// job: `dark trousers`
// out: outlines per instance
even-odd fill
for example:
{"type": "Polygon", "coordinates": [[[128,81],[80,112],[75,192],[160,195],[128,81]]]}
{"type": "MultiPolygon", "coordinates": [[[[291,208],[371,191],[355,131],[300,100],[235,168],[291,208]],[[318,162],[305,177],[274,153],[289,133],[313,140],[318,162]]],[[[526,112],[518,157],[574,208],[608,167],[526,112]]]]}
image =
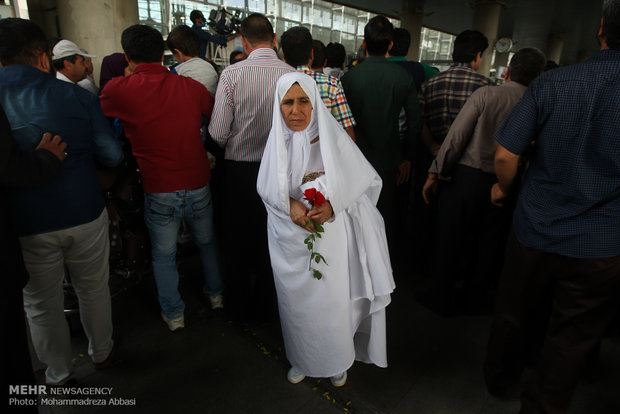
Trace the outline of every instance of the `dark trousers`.
{"type": "MultiPolygon", "coordinates": [[[[21,249],[16,237],[6,237],[2,234],[0,258],[0,263],[5,276],[2,299],[5,304],[5,311],[2,318],[2,322],[6,333],[2,345],[2,351],[5,362],[5,390],[9,391],[9,385],[35,385],[35,380],[29,350],[22,292],[27,275],[23,263],[21,249]]],[[[21,405],[15,405],[11,407],[11,412],[24,412],[37,413],[37,406],[21,405]]],[[[31,395],[7,394],[7,398],[16,398],[20,400],[27,400],[35,397],[31,395]]],[[[7,230],[4,226],[2,230],[7,230]]]]}
{"type": "Polygon", "coordinates": [[[431,154],[426,146],[421,141],[417,141],[414,154],[413,169],[413,205],[412,224],[413,230],[411,236],[413,243],[412,259],[415,272],[422,275],[426,276],[428,273],[434,249],[433,239],[434,239],[437,210],[436,199],[432,200],[430,205],[426,204],[422,196],[422,190],[428,175],[428,170],[434,158],[431,154]]]}
{"type": "Polygon", "coordinates": [[[528,346],[527,331],[534,324],[542,324],[536,319],[546,314],[539,309],[546,307],[545,301],[552,303],[552,309],[536,374],[522,394],[522,413],[565,413],[567,409],[586,361],[599,342],[618,308],[620,292],[620,256],[598,259],[577,259],[535,250],[522,245],[512,233],[507,246],[505,263],[498,291],[494,318],[492,322],[484,368],[486,384],[491,393],[500,392],[510,379],[516,380],[522,367],[516,366],[523,358],[523,349],[528,346]]]}
{"type": "Polygon", "coordinates": [[[226,160],[224,164],[222,216],[223,233],[225,289],[228,310],[235,319],[268,319],[275,315],[275,291],[270,262],[267,237],[267,214],[263,203],[256,190],[256,183],[260,162],[239,162],[226,160]]]}
{"type": "Polygon", "coordinates": [[[457,313],[463,310],[473,311],[486,310],[490,312],[492,308],[492,300],[502,266],[506,240],[509,232],[512,210],[510,202],[502,207],[495,207],[490,200],[491,188],[496,181],[495,175],[463,165],[456,165],[453,169],[451,182],[440,182],[437,198],[438,210],[436,227],[434,257],[431,267],[430,291],[437,310],[441,313],[457,313]]]}

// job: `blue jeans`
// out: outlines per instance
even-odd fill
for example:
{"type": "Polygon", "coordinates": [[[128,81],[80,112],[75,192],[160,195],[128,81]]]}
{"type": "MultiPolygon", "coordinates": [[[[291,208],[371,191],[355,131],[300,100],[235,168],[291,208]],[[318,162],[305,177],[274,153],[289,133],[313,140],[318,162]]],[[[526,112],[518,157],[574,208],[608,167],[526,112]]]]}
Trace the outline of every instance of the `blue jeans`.
{"type": "Polygon", "coordinates": [[[169,193],[145,193],[145,207],[144,216],[151,240],[152,264],[158,291],[158,295],[163,314],[169,318],[177,318],[183,314],[185,305],[178,291],[179,276],[176,264],[177,238],[181,222],[185,220],[199,249],[205,277],[204,293],[209,296],[214,296],[222,293],[222,283],[219,268],[213,223],[213,207],[210,189],[209,185],[195,190],[185,190],[169,193]]]}

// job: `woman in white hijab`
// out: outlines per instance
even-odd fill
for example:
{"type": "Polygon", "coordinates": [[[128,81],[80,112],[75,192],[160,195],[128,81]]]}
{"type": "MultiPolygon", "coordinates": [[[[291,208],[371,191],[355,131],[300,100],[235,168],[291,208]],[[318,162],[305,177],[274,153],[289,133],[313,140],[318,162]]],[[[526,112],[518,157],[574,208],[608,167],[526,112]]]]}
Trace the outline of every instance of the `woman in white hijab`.
{"type": "Polygon", "coordinates": [[[282,75],[277,84],[272,126],[258,175],[257,189],[265,204],[268,214],[269,247],[277,294],[284,341],[287,357],[292,366],[288,373],[289,381],[296,384],[306,377],[330,377],[334,386],[343,386],[347,378],[346,371],[356,360],[387,367],[385,324],[385,308],[389,304],[394,285],[382,218],[375,206],[381,189],[381,180],[376,172],[323,104],[313,79],[302,72],[282,75]],[[310,253],[304,241],[314,227],[310,219],[324,225],[324,231],[314,244],[314,250],[323,255],[326,263],[311,263],[324,276],[318,281],[309,269],[310,253]],[[313,187],[324,195],[328,202],[315,210],[303,199],[303,191],[313,187]]]}

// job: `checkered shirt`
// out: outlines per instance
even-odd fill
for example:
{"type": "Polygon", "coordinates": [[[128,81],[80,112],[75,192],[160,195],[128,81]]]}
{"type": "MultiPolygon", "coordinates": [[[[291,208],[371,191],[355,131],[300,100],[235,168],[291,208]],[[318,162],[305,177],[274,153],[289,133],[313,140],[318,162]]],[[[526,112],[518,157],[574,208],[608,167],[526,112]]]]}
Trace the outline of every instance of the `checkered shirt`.
{"type": "Polygon", "coordinates": [[[316,83],[321,97],[324,103],[330,112],[343,128],[355,126],[355,121],[351,110],[348,104],[340,81],[335,77],[319,72],[311,70],[308,66],[303,65],[297,67],[297,71],[305,73],[312,77],[316,83]]]}
{"type": "Polygon", "coordinates": [[[499,144],[514,154],[522,154],[535,142],[534,154],[518,200],[513,222],[515,234],[521,243],[533,249],[575,258],[604,258],[620,256],[620,50],[600,50],[585,62],[547,72],[532,82],[521,100],[494,136],[499,144]]]}
{"type": "Polygon", "coordinates": [[[445,138],[452,123],[471,94],[480,87],[493,84],[491,80],[473,70],[470,64],[464,63],[454,63],[449,69],[432,77],[422,84],[422,90],[420,100],[423,121],[427,124],[436,142],[441,144],[445,138]]]}

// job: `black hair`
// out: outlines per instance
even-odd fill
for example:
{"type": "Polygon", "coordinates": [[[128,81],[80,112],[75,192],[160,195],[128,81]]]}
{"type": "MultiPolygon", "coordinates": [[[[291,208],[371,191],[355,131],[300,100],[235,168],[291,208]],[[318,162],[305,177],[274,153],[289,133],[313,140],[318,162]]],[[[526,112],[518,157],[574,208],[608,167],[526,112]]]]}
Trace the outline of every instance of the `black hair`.
{"type": "Polygon", "coordinates": [[[313,40],[310,31],[305,27],[297,26],[289,29],[282,34],[280,42],[283,54],[287,63],[292,66],[295,67],[308,64],[313,46],[313,40]]]}
{"type": "Polygon", "coordinates": [[[481,32],[474,30],[465,30],[456,37],[452,57],[454,62],[465,63],[469,63],[475,59],[478,53],[483,53],[489,45],[488,40],[481,32]]]}
{"type": "Polygon", "coordinates": [[[64,67],[64,62],[67,61],[71,62],[71,63],[75,64],[77,59],[78,54],[75,54],[62,58],[51,61],[56,71],[61,71],[64,67]]]}
{"type": "Polygon", "coordinates": [[[235,50],[231,52],[229,59],[229,63],[232,64],[236,63],[242,60],[244,59],[237,59],[236,57],[240,54],[244,54],[244,52],[243,51],[235,50]]]}
{"type": "Polygon", "coordinates": [[[329,43],[326,47],[326,57],[327,61],[326,66],[329,67],[340,68],[343,66],[346,56],[346,51],[343,45],[339,43],[329,43]]]}
{"type": "Polygon", "coordinates": [[[388,19],[383,16],[375,16],[367,23],[364,29],[364,40],[366,44],[366,50],[369,55],[374,56],[382,56],[386,54],[389,48],[390,42],[392,41],[393,25],[388,19]]]}
{"type": "Polygon", "coordinates": [[[325,51],[326,49],[324,43],[318,40],[312,40],[312,47],[314,56],[310,66],[314,69],[319,69],[325,67],[326,55],[325,51]]]}
{"type": "Polygon", "coordinates": [[[510,79],[523,85],[527,86],[544,71],[546,63],[546,57],[539,49],[533,48],[523,48],[516,53],[512,58],[509,65],[510,73],[510,79]]]}
{"type": "Polygon", "coordinates": [[[6,18],[0,20],[0,62],[3,66],[7,66],[15,64],[23,64],[35,66],[41,53],[49,53],[46,36],[39,26],[29,20],[17,18],[6,18]]]}
{"type": "Polygon", "coordinates": [[[164,41],[160,32],[149,26],[137,24],[124,29],[121,38],[121,44],[124,51],[129,59],[137,63],[153,63],[160,62],[164,51],[164,41]]]}
{"type": "Polygon", "coordinates": [[[195,24],[195,20],[200,17],[203,17],[203,13],[199,10],[192,10],[189,17],[190,17],[190,21],[194,24],[195,24]]]}
{"type": "Polygon", "coordinates": [[[620,0],[605,0],[603,3],[602,15],[603,21],[603,36],[607,44],[610,49],[620,49],[620,0]]]}
{"type": "Polygon", "coordinates": [[[273,27],[271,23],[263,14],[257,13],[252,13],[243,20],[239,30],[241,34],[251,45],[255,45],[257,43],[272,42],[274,37],[273,27]]]}
{"type": "Polygon", "coordinates": [[[408,52],[410,46],[411,40],[411,36],[408,30],[401,28],[394,28],[393,33],[393,46],[388,53],[392,56],[406,56],[408,52]]]}
{"type": "Polygon", "coordinates": [[[185,55],[191,57],[197,57],[200,53],[200,41],[197,33],[187,25],[179,25],[173,29],[169,34],[166,41],[167,47],[171,52],[177,49],[185,55]]]}
{"type": "Polygon", "coordinates": [[[60,37],[51,37],[47,39],[47,43],[48,51],[50,52],[50,56],[52,54],[53,50],[53,49],[56,45],[56,44],[62,40],[60,37]]]}

